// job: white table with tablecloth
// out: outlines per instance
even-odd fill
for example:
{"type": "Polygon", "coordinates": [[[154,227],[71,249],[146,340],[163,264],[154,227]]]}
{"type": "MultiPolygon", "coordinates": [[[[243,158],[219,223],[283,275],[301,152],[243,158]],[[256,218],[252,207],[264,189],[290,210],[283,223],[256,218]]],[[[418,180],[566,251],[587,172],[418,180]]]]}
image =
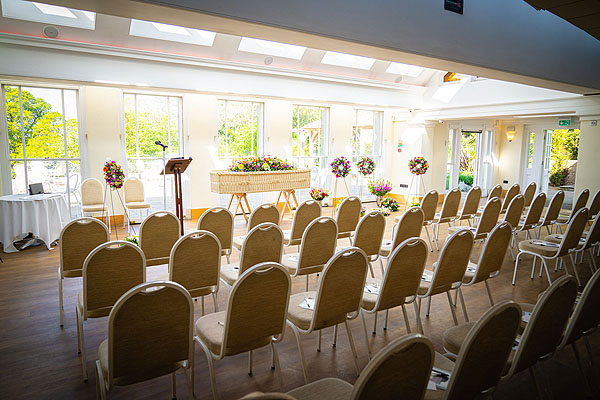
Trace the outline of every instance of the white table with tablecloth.
{"type": "Polygon", "coordinates": [[[14,252],[18,251],[13,244],[14,241],[21,239],[24,233],[31,233],[44,242],[48,249],[51,249],[51,244],[59,238],[61,230],[71,219],[70,213],[64,198],[62,194],[41,194],[35,195],[17,194],[0,197],[0,241],[4,247],[4,252],[14,252]]]}

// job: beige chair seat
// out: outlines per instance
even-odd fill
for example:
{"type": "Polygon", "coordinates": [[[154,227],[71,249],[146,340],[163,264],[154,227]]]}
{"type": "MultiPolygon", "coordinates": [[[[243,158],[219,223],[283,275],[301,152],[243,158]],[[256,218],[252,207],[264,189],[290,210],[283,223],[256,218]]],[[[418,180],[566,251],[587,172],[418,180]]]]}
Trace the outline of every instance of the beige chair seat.
{"type": "MultiPolygon", "coordinates": [[[[99,318],[104,317],[109,315],[112,308],[113,307],[105,307],[103,308],[90,310],[89,308],[87,311],[87,316],[90,318],[99,318]]],[[[78,305],[82,311],[83,309],[83,291],[78,292],[78,299],[77,297],[78,305]]]]}
{"type": "Polygon", "coordinates": [[[347,382],[337,378],[325,378],[320,380],[313,382],[295,389],[287,393],[288,394],[298,400],[324,399],[333,400],[350,400],[353,389],[353,385],[347,382]]]}
{"type": "Polygon", "coordinates": [[[352,237],[354,233],[355,232],[349,231],[347,232],[342,232],[338,233],[338,239],[352,237]]]}
{"type": "Polygon", "coordinates": [[[528,251],[536,253],[541,255],[545,257],[552,257],[556,254],[559,249],[558,247],[545,246],[538,244],[534,244],[533,242],[538,240],[525,240],[520,242],[519,243],[519,249],[522,251],[528,251]]]}
{"type": "MultiPolygon", "coordinates": [[[[293,253],[291,254],[284,254],[282,258],[281,264],[287,269],[290,275],[294,275],[298,267],[299,253],[293,253]]],[[[322,272],[324,265],[319,265],[321,266],[316,266],[308,268],[302,268],[302,273],[299,275],[305,275],[322,272]]]]}
{"type": "MultiPolygon", "coordinates": [[[[376,304],[379,294],[369,293],[363,290],[363,296],[361,302],[361,307],[366,310],[373,310],[376,304]]],[[[378,284],[381,291],[382,288],[381,285],[381,279],[373,278],[367,278],[366,284],[378,284]]]]}
{"type": "Polygon", "coordinates": [[[237,236],[233,237],[232,244],[236,249],[241,250],[243,243],[246,237],[246,235],[240,235],[242,236],[237,236]]]}
{"type": "Polygon", "coordinates": [[[91,204],[93,205],[88,205],[82,206],[82,212],[100,212],[104,211],[108,212],[108,207],[102,204],[91,204]]]}
{"type": "MultiPolygon", "coordinates": [[[[454,367],[454,362],[435,351],[434,367],[438,368],[451,373],[454,367]]],[[[424,397],[425,400],[435,400],[444,398],[445,391],[437,389],[438,390],[427,390],[424,397]]]]}
{"type": "Polygon", "coordinates": [[[389,255],[392,251],[392,241],[383,241],[381,248],[379,253],[381,256],[388,257],[389,255]]]}
{"type": "Polygon", "coordinates": [[[441,213],[436,213],[434,218],[432,221],[432,223],[442,223],[451,222],[454,218],[454,216],[447,217],[441,218],[441,213]]]}
{"type": "Polygon", "coordinates": [[[83,270],[81,269],[76,269],[74,270],[64,270],[63,273],[63,277],[69,277],[67,278],[76,277],[82,277],[83,275],[83,270]]]}
{"type": "MultiPolygon", "coordinates": [[[[420,295],[424,295],[428,290],[431,285],[431,282],[428,282],[424,280],[421,280],[417,294],[420,295]]],[[[423,273],[432,276],[434,275],[433,271],[428,270],[424,270],[423,273]]],[[[434,268],[436,267],[437,263],[436,261],[432,266],[434,268]]]]}
{"type": "MultiPolygon", "coordinates": [[[[558,244],[560,244],[564,236],[565,235],[559,234],[551,234],[553,235],[548,235],[543,239],[546,241],[558,244]]],[[[581,238],[577,248],[578,249],[582,248],[585,242],[585,236],[584,234],[582,238],[581,238]]]]}
{"type": "Polygon", "coordinates": [[[283,241],[285,246],[295,245],[299,245],[301,242],[301,238],[290,240],[291,232],[290,230],[284,230],[283,232],[284,236],[284,240],[283,241]]]}
{"type": "Polygon", "coordinates": [[[460,351],[461,346],[470,330],[475,324],[475,322],[471,322],[465,323],[452,327],[446,330],[443,334],[443,346],[446,351],[457,355],[460,351]]]}
{"type": "Polygon", "coordinates": [[[310,297],[316,300],[316,291],[310,291],[308,292],[304,292],[293,295],[290,296],[287,319],[291,321],[295,325],[299,328],[304,330],[308,330],[314,315],[314,311],[299,307],[299,305],[306,299],[304,298],[310,297]]]}
{"type": "Polygon", "coordinates": [[[239,264],[229,263],[231,264],[226,264],[221,266],[220,275],[221,279],[227,283],[228,285],[232,286],[239,277],[239,264]]]}
{"type": "Polygon", "coordinates": [[[127,202],[126,204],[125,202],[125,207],[129,209],[143,209],[150,208],[150,204],[145,202],[127,202]]]}
{"type": "Polygon", "coordinates": [[[559,215],[555,222],[560,224],[564,224],[568,222],[570,217],[570,215],[559,215]]]}

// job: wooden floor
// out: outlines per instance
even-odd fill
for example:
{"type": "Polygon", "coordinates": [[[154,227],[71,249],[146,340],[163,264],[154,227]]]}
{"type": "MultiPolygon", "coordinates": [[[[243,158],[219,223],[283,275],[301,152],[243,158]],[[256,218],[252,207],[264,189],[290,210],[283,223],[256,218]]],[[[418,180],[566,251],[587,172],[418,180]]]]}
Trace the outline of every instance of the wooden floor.
{"type": "MultiPolygon", "coordinates": [[[[80,358],[77,353],[75,311],[76,296],[81,286],[81,279],[65,279],[65,327],[60,329],[58,319],[57,270],[59,262],[59,249],[47,251],[44,246],[37,246],[18,253],[0,254],[4,261],[0,266],[0,399],[92,399],[95,395],[94,363],[99,343],[107,337],[107,318],[88,320],[85,324],[85,335],[90,381],[85,384],[81,377],[80,358]]],[[[279,391],[276,373],[270,369],[270,351],[269,347],[254,352],[254,375],[247,376],[247,355],[243,354],[215,362],[218,389],[224,399],[236,399],[252,391],[279,391]]],[[[333,329],[325,329],[323,337],[323,348],[320,353],[316,351],[318,333],[314,333],[303,340],[311,380],[334,376],[352,382],[357,378],[345,330],[340,328],[337,347],[331,347],[333,329]]],[[[489,281],[495,300],[512,299],[519,302],[535,302],[537,295],[547,287],[546,278],[529,279],[531,258],[523,257],[515,286],[511,285],[513,262],[508,252],[501,275],[489,281]]],[[[542,366],[551,384],[556,399],[574,399],[585,398],[581,379],[571,349],[566,349],[559,352],[542,366]]],[[[304,383],[298,350],[293,334],[288,327],[283,342],[278,346],[286,392],[304,383]]],[[[443,352],[441,340],[443,332],[453,324],[448,304],[444,294],[433,297],[430,318],[423,317],[425,334],[432,340],[437,351],[443,352]]],[[[109,393],[110,398],[134,399],[170,398],[170,377],[163,377],[128,387],[117,388],[109,393]]],[[[498,399],[535,399],[535,387],[526,371],[500,385],[494,397],[498,399]]],[[[377,335],[368,337],[375,352],[406,332],[400,309],[391,310],[388,331],[383,331],[383,314],[380,314],[377,335]]],[[[490,307],[483,283],[463,290],[470,318],[473,322],[490,307]]],[[[195,394],[198,399],[212,398],[207,363],[203,352],[197,348],[195,364],[195,394]]],[[[362,368],[367,362],[364,334],[359,319],[350,322],[362,368]]],[[[148,268],[148,280],[166,274],[166,265],[148,268]]],[[[221,284],[218,300],[220,309],[225,309],[229,290],[221,284]]],[[[187,398],[184,376],[179,372],[177,382],[180,398],[187,398]]],[[[600,361],[600,334],[591,337],[595,358],[600,361]]],[[[305,279],[293,279],[292,294],[304,291],[305,279]]],[[[387,218],[386,238],[390,237],[394,218],[401,213],[394,213],[387,218]]],[[[239,216],[236,220],[236,235],[246,231],[246,226],[239,216]]],[[[590,279],[590,269],[584,264],[578,268],[584,280],[590,279]]],[[[476,261],[483,245],[477,243],[470,259],[476,261]]],[[[409,317],[414,332],[416,324],[413,308],[408,307],[409,317]]],[[[429,253],[427,268],[437,259],[439,252],[429,253]]],[[[195,229],[195,221],[185,221],[186,232],[195,229]]],[[[207,311],[212,312],[212,299],[206,298],[207,311]]],[[[442,227],[440,247],[446,236],[446,227],[442,227]]],[[[196,302],[196,318],[200,317],[200,302],[196,302]]],[[[288,229],[292,222],[287,218],[282,225],[288,229]]],[[[310,280],[311,289],[316,288],[316,277],[310,280]]],[[[324,208],[324,215],[331,215],[331,208],[324,208]]],[[[594,387],[595,397],[600,398],[599,390],[594,387]]],[[[464,320],[458,307],[459,323],[464,320]]],[[[592,376],[591,366],[587,368],[588,377],[592,376]]],[[[380,274],[379,266],[375,265],[376,274],[380,274]]],[[[580,342],[580,353],[586,353],[580,342]]],[[[339,245],[349,243],[344,238],[339,245]]],[[[372,324],[372,317],[368,317],[367,323],[372,324]]],[[[561,274],[551,272],[553,278],[561,274]]],[[[583,356],[586,366],[589,358],[583,356]]]]}

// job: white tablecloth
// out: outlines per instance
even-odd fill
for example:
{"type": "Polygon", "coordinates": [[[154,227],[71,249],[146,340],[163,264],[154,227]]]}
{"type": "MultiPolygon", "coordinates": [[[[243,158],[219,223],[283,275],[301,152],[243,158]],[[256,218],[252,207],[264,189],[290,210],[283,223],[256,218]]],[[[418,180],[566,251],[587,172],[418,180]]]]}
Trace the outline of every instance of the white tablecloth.
{"type": "Polygon", "coordinates": [[[32,233],[38,238],[44,241],[48,249],[52,248],[50,244],[59,238],[61,230],[71,219],[66,202],[61,194],[43,194],[35,195],[19,194],[0,197],[0,241],[4,246],[4,252],[14,252],[19,251],[13,246],[13,241],[20,239],[23,233],[32,233]]]}

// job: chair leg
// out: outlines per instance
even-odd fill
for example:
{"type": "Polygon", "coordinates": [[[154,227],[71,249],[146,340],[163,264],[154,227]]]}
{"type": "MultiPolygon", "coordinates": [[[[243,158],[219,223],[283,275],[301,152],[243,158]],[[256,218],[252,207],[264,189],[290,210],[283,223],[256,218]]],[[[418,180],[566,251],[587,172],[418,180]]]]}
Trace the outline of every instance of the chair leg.
{"type": "Polygon", "coordinates": [[[367,331],[367,327],[366,323],[365,314],[362,310],[360,313],[362,322],[366,345],[368,358],[369,362],[371,358],[371,351],[368,334],[367,331]]]}
{"type": "Polygon", "coordinates": [[[58,276],[58,284],[59,304],[59,317],[60,325],[61,329],[64,325],[63,324],[63,292],[62,279],[60,275],[60,271],[59,269],[58,276]]]}
{"type": "Polygon", "coordinates": [[[596,263],[594,251],[593,247],[589,249],[590,255],[590,268],[592,269],[592,273],[594,273],[598,268],[596,263]]]}
{"type": "Polygon", "coordinates": [[[387,330],[388,322],[389,312],[389,308],[387,311],[386,309],[385,315],[384,330],[385,331],[387,330]]]}
{"type": "Polygon", "coordinates": [[[464,313],[465,322],[469,322],[468,316],[467,313],[466,306],[461,288],[460,286],[457,290],[458,294],[459,294],[460,300],[462,307],[463,315],[464,313]]]}
{"type": "Polygon", "coordinates": [[[174,371],[171,375],[171,385],[172,399],[176,399],[176,376],[174,371]]]}
{"type": "Polygon", "coordinates": [[[227,254],[226,255],[227,262],[229,265],[230,261],[230,254],[229,253],[227,254]]]}
{"type": "Polygon", "coordinates": [[[519,252],[516,257],[514,270],[513,275],[512,283],[513,287],[515,285],[517,270],[519,261],[519,257],[521,253],[522,252],[519,252]]]}
{"type": "Polygon", "coordinates": [[[319,330],[318,333],[318,343],[317,352],[321,352],[322,333],[322,330],[319,330]]]}
{"type": "Polygon", "coordinates": [[[251,376],[252,376],[253,357],[253,352],[251,349],[248,353],[248,375],[251,376]]]}
{"type": "Polygon", "coordinates": [[[271,367],[275,369],[278,376],[278,378],[280,386],[280,390],[283,391],[284,390],[284,386],[281,368],[280,365],[278,353],[276,346],[276,345],[272,340],[271,345],[273,356],[273,364],[275,364],[271,367]]]}
{"type": "Polygon", "coordinates": [[[414,305],[417,322],[417,326],[421,334],[424,334],[424,332],[421,319],[420,316],[420,297],[419,300],[419,304],[417,304],[417,300],[413,302],[414,305]]]}
{"type": "Polygon", "coordinates": [[[574,341],[571,345],[574,353],[578,369],[580,373],[584,383],[585,393],[586,393],[586,397],[591,397],[591,391],[589,383],[585,373],[577,347],[575,342],[574,341]]]}
{"type": "Polygon", "coordinates": [[[78,307],[76,307],[76,311],[78,328],[77,332],[79,341],[79,349],[81,356],[82,370],[84,382],[88,381],[87,365],[87,360],[85,350],[84,334],[83,323],[83,316],[78,307]]]}
{"type": "Polygon", "coordinates": [[[306,291],[308,291],[309,285],[309,275],[306,275],[306,283],[305,287],[306,291]]]}
{"type": "Polygon", "coordinates": [[[372,334],[374,335],[376,334],[377,322],[378,312],[375,312],[374,315],[374,324],[372,334]]]}
{"type": "Polygon", "coordinates": [[[102,371],[101,365],[99,360],[97,360],[96,363],[96,393],[97,399],[104,400],[106,399],[106,387],[105,382],[102,371]]]}
{"type": "MultiPolygon", "coordinates": [[[[536,257],[533,258],[531,274],[530,278],[533,279],[534,277],[536,262],[536,257]]],[[[540,272],[542,267],[540,265],[540,272]]]]}
{"type": "Polygon", "coordinates": [[[545,259],[543,258],[541,258],[541,262],[542,266],[546,273],[549,284],[550,286],[552,283],[552,282],[547,265],[547,263],[545,259]]]}
{"type": "Polygon", "coordinates": [[[336,348],[337,341],[338,325],[335,325],[334,327],[334,331],[332,347],[336,348]]]}
{"type": "Polygon", "coordinates": [[[372,278],[374,278],[374,276],[375,278],[372,264],[369,260],[369,267],[372,278]]]}
{"type": "Polygon", "coordinates": [[[426,317],[429,317],[430,313],[431,302],[432,300],[432,296],[428,296],[428,303],[427,308],[426,317]]]}
{"type": "Polygon", "coordinates": [[[574,260],[573,253],[571,253],[570,252],[569,257],[571,261],[576,278],[578,285],[578,286],[582,286],[581,283],[580,278],[578,274],[576,263],[576,256],[574,260]]]}
{"type": "Polygon", "coordinates": [[[433,251],[433,247],[431,239],[429,232],[428,227],[427,225],[424,226],[427,237],[429,245],[429,248],[432,253],[433,251]]]}
{"type": "Polygon", "coordinates": [[[535,385],[536,390],[536,394],[538,398],[541,398],[541,392],[538,380],[537,379],[534,371],[534,367],[533,366],[529,368],[529,371],[532,379],[535,385]]]}
{"type": "Polygon", "coordinates": [[[455,326],[459,325],[458,324],[458,322],[454,306],[452,305],[452,301],[451,296],[449,291],[446,292],[448,301],[451,311],[453,319],[455,326]]]}
{"type": "Polygon", "coordinates": [[[356,350],[355,345],[350,328],[349,329],[348,321],[346,320],[344,321],[346,329],[350,344],[353,355],[357,375],[358,377],[360,373],[360,369],[358,363],[358,358],[356,350]]]}
{"type": "Polygon", "coordinates": [[[494,306],[494,301],[492,295],[487,279],[484,281],[485,285],[488,295],[491,307],[492,306],[494,306]]]}
{"type": "Polygon", "coordinates": [[[202,348],[207,358],[207,362],[209,367],[209,371],[213,396],[214,399],[218,399],[220,398],[219,394],[217,390],[216,379],[214,371],[213,359],[208,348],[206,348],[204,344],[198,340],[195,336],[194,340],[198,342],[202,348]]]}
{"type": "Polygon", "coordinates": [[[214,291],[212,294],[214,304],[214,308],[215,312],[218,312],[217,295],[216,291],[215,293],[214,291]]]}
{"type": "Polygon", "coordinates": [[[383,278],[384,272],[384,268],[382,258],[384,257],[380,256],[379,259],[380,266],[382,275],[383,278]]]}
{"type": "Polygon", "coordinates": [[[193,369],[191,366],[194,360],[190,360],[190,365],[189,367],[184,369],[184,374],[186,378],[186,385],[188,389],[188,398],[190,399],[194,399],[193,380],[194,379],[193,374],[193,369]]]}
{"type": "Polygon", "coordinates": [[[459,288],[455,289],[455,292],[453,301],[453,305],[455,306],[457,305],[458,293],[458,289],[459,288]]]}
{"type": "Polygon", "coordinates": [[[201,296],[201,315],[204,316],[205,314],[204,300],[204,296],[201,296]]]}
{"type": "Polygon", "coordinates": [[[403,315],[407,332],[409,334],[411,333],[411,329],[405,304],[402,304],[401,308],[402,308],[403,315]]]}
{"type": "Polygon", "coordinates": [[[587,336],[584,336],[583,338],[590,361],[595,378],[597,382],[600,382],[600,374],[598,371],[598,369],[594,360],[592,350],[587,336]]]}
{"type": "Polygon", "coordinates": [[[297,343],[300,355],[302,365],[305,384],[309,384],[309,380],[306,363],[304,356],[304,353],[301,342],[300,338],[300,334],[296,326],[291,323],[288,320],[288,324],[294,333],[297,343]]]}

